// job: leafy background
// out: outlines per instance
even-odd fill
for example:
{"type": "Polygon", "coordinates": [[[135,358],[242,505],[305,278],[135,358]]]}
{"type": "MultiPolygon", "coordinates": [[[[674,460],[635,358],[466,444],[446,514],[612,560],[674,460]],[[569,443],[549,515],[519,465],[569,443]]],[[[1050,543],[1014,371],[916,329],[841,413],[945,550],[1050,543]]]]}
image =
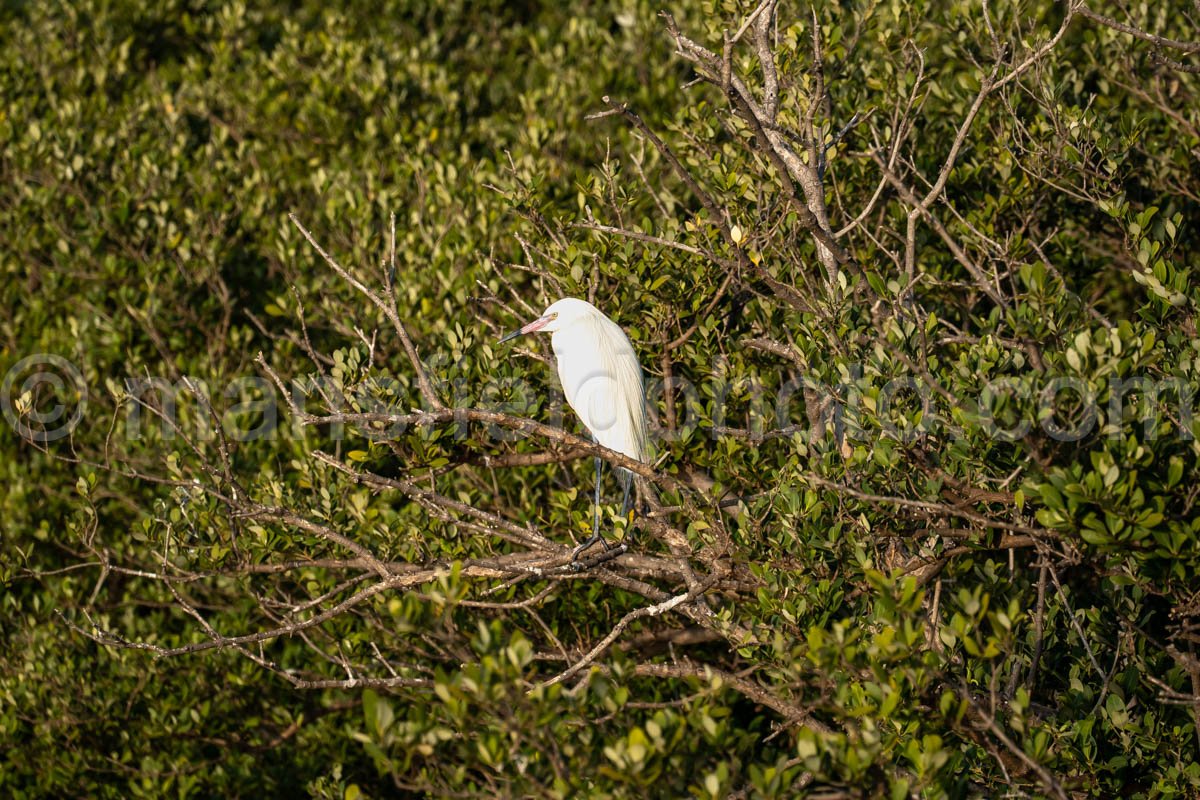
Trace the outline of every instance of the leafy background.
{"type": "MultiPolygon", "coordinates": [[[[812,237],[789,206],[778,174],[718,90],[698,85],[651,3],[232,4],[112,2],[5,4],[0,25],[3,243],[0,370],[33,353],[58,353],[77,365],[89,390],[88,414],[71,439],[38,449],[3,426],[0,790],[11,796],[465,796],[1064,796],[1195,797],[1200,790],[1198,471],[1192,421],[1161,413],[1149,427],[1107,413],[1116,380],[1139,376],[1196,387],[1200,120],[1196,73],[1164,59],[1181,56],[1081,17],[1032,69],[983,104],[935,211],[953,241],[995,276],[1006,303],[991,301],[924,217],[915,230],[920,279],[911,285],[898,262],[910,207],[882,178],[870,151],[885,153],[909,119],[896,172],[917,189],[940,169],[997,51],[1014,65],[1058,30],[1066,4],[1028,1],[991,9],[995,40],[978,2],[849,2],[817,9],[827,93],[817,113],[830,150],[826,194],[835,231],[870,209],[842,242],[855,260],[827,287],[812,237]],[[546,419],[561,413],[547,365],[490,344],[523,313],[510,288],[536,310],[559,294],[591,296],[627,329],[655,386],[668,369],[694,393],[653,391],[663,471],[704,487],[700,498],[744,497],[736,518],[719,510],[683,529],[693,562],[718,580],[707,601],[725,625],[757,632],[752,640],[697,634],[680,615],[639,622],[579,680],[529,692],[566,665],[546,660],[556,648],[581,656],[644,598],[594,580],[565,581],[535,610],[472,608],[482,589],[458,568],[320,626],[321,639],[275,638],[265,646],[277,670],[336,683],[346,677],[324,652],[370,666],[376,645],[419,686],[303,688],[228,647],[168,658],[87,638],[92,629],[170,649],[207,638],[169,585],[140,576],[171,559],[210,576],[181,589],[220,631],[270,629],[272,603],[346,595],[345,572],[309,566],[281,578],[246,567],[340,555],[306,530],[231,518],[219,500],[133,475],[191,481],[218,449],[211,437],[194,450],[147,418],[130,438],[126,378],[188,376],[212,388],[261,373],[256,354],[288,378],[313,373],[305,335],[343,389],[393,380],[399,408],[420,404],[412,371],[385,321],[305,243],[289,212],[361,279],[379,286],[396,213],[396,302],[445,401],[546,419]],[[844,431],[761,437],[754,388],[774,398],[800,373],[856,399],[844,431]],[[1070,376],[1095,393],[1102,417],[1079,441],[1058,441],[1039,426],[1015,443],[989,435],[984,421],[1032,419],[1035,393],[1053,376],[1070,376]],[[606,110],[605,96],[638,112],[720,205],[739,234],[723,230],[644,133],[606,110]],[[938,384],[931,410],[878,398],[896,377],[938,384]],[[805,300],[792,304],[731,264],[744,256],[805,300]],[[997,378],[1032,386],[1024,401],[984,391],[997,378]],[[880,433],[933,421],[934,434],[908,443],[880,433]],[[643,235],[598,235],[595,222],[643,235]]],[[[506,549],[396,493],[372,492],[311,457],[319,449],[379,475],[428,477],[445,494],[566,540],[588,528],[591,459],[487,471],[477,458],[545,448],[455,423],[407,428],[388,446],[358,431],[294,426],[283,408],[277,435],[236,447],[230,463],[253,496],[341,530],[384,560],[459,563],[506,549]]],[[[783,5],[774,34],[785,120],[803,119],[814,83],[809,9],[783,5]]],[[[1182,2],[1096,9],[1172,39],[1196,39],[1200,10],[1182,2]]],[[[671,8],[680,29],[715,50],[752,8],[698,1],[671,8]]],[[[198,431],[204,410],[181,401],[181,427],[198,431]]],[[[512,585],[486,599],[517,604],[535,591],[512,585]]],[[[228,407],[260,397],[250,386],[212,401],[228,407]]],[[[755,77],[753,51],[738,49],[734,69],[755,77]]],[[[642,533],[631,547],[666,552],[642,533]]]]}

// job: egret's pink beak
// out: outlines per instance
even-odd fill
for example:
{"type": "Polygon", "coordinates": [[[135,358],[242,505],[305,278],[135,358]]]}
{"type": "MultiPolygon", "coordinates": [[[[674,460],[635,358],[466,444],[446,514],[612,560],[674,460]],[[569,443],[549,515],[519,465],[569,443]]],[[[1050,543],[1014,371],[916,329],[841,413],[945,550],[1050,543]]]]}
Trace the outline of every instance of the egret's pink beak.
{"type": "Polygon", "coordinates": [[[519,336],[538,331],[554,319],[554,315],[545,315],[525,325],[519,329],[509,333],[500,339],[498,343],[504,343],[519,336]]]}

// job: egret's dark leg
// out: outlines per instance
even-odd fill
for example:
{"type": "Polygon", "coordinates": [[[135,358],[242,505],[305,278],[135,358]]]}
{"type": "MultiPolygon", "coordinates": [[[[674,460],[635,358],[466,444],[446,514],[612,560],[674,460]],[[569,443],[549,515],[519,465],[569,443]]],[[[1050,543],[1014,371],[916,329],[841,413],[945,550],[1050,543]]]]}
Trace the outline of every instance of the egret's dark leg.
{"type": "Polygon", "coordinates": [[[601,507],[600,509],[603,460],[601,457],[595,457],[595,473],[593,529],[592,538],[588,541],[593,542],[600,538],[601,507]]]}
{"type": "Polygon", "coordinates": [[[602,539],[600,532],[601,512],[600,506],[603,458],[595,457],[595,482],[593,512],[593,531],[592,536],[576,547],[572,553],[572,559],[576,558],[584,551],[602,539]]]}
{"type": "Polygon", "coordinates": [[[631,491],[633,480],[633,473],[625,469],[621,469],[621,480],[623,487],[622,516],[628,521],[630,521],[630,513],[632,509],[631,491]]]}

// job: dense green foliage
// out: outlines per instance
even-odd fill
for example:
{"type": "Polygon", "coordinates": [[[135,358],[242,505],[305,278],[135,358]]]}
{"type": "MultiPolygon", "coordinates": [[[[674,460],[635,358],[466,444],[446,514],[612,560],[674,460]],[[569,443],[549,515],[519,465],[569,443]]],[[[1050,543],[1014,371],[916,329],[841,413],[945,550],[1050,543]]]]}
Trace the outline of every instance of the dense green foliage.
{"type": "MultiPolygon", "coordinates": [[[[1199,384],[1200,78],[1195,67],[1200,10],[1184,2],[1077,13],[1070,4],[858,0],[816,10],[784,5],[730,46],[729,82],[688,43],[718,54],[755,6],[682,2],[666,20],[651,3],[401,3],[349,7],[96,2],[9,5],[1,11],[0,374],[41,353],[73,363],[88,394],[84,417],[69,437],[42,444],[0,425],[4,485],[0,503],[0,794],[7,796],[537,796],[1194,797],[1200,794],[1200,454],[1188,405],[1199,384]],[[556,388],[545,341],[498,347],[495,335],[566,295],[592,298],[628,331],[646,370],[658,441],[650,513],[630,527],[606,505],[606,530],[627,536],[628,554],[578,572],[563,567],[562,548],[590,530],[592,464],[572,438],[514,432],[510,419],[440,413],[423,393],[403,338],[411,335],[440,404],[502,412],[578,431],[556,388]],[[778,116],[765,128],[738,98],[771,96],[762,47],[778,69],[778,116]],[[815,232],[803,175],[817,176],[829,232],[815,232]],[[306,388],[303,412],[285,405],[272,377],[306,388]],[[290,215],[404,326],[324,259],[290,215]],[[155,415],[168,406],[163,384],[177,389],[176,430],[155,415]],[[613,633],[611,642],[563,681],[547,684],[613,633]]],[[[78,398],[65,390],[4,398],[9,417],[37,430],[31,414],[78,398]]]]}

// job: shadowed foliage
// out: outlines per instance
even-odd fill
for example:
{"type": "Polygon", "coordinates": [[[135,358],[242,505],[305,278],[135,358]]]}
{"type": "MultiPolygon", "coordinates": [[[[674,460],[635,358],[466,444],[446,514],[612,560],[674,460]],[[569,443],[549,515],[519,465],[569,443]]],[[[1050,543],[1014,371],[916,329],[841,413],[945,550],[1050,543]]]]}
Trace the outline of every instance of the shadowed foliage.
{"type": "Polygon", "coordinates": [[[1200,7],[1193,3],[856,1],[819,7],[708,2],[482,3],[235,4],[9,3],[0,10],[0,272],[0,373],[4,373],[0,515],[0,792],[11,797],[419,796],[1191,798],[1200,793],[1200,471],[1192,408],[1200,368],[1194,275],[1200,263],[1200,7]],[[645,368],[655,460],[643,466],[593,444],[562,401],[546,340],[495,341],[564,295],[588,298],[626,330],[645,368]],[[591,532],[592,455],[638,473],[639,515],[622,519],[616,480],[605,483],[604,530],[611,545],[572,563],[571,546],[591,532]]]}

